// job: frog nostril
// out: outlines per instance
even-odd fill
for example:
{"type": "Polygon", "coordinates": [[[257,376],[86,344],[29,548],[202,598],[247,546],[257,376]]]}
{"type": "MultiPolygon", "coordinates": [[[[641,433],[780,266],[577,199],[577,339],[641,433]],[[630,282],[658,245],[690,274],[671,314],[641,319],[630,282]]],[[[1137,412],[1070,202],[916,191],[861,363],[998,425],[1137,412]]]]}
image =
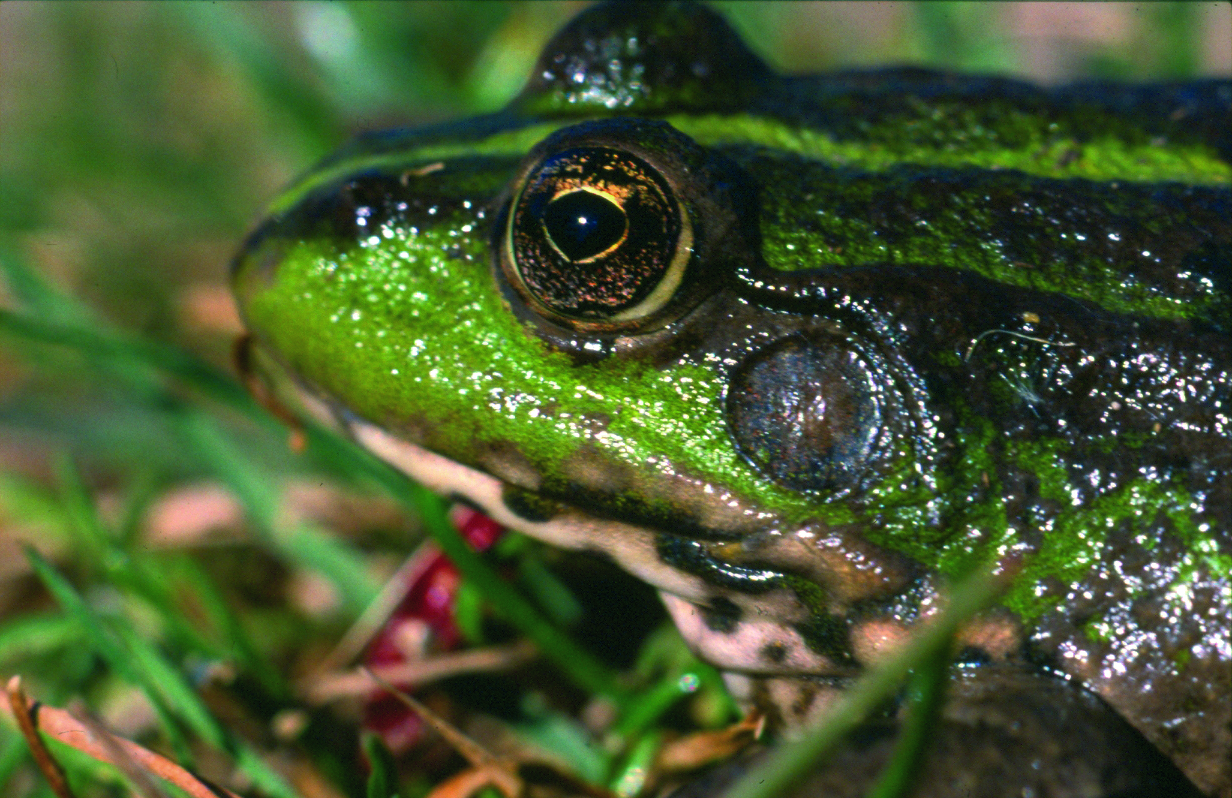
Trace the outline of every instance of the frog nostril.
{"type": "Polygon", "coordinates": [[[883,427],[882,404],[873,367],[842,339],[821,341],[792,336],[752,354],[734,373],[727,396],[728,429],[740,452],[762,473],[781,485],[796,490],[847,490],[858,486],[865,477],[869,461],[877,455],[876,444],[883,427]]]}

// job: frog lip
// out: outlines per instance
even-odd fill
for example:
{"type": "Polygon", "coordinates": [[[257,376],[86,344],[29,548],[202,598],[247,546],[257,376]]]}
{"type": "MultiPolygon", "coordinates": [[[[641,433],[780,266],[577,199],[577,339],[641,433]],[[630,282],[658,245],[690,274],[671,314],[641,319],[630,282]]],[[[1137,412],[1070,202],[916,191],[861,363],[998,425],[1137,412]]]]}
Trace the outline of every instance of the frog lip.
{"type": "Polygon", "coordinates": [[[285,389],[294,392],[296,402],[306,414],[322,424],[345,434],[413,480],[436,493],[462,500],[480,510],[499,523],[560,548],[592,551],[612,557],[633,575],[663,591],[680,596],[690,601],[705,602],[715,591],[703,579],[680,571],[661,561],[656,550],[661,529],[591,515],[570,506],[543,521],[530,520],[511,509],[505,498],[508,483],[483,471],[465,465],[398,436],[334,404],[309,387],[297,382],[285,389]]]}
{"type": "Polygon", "coordinates": [[[726,592],[699,576],[683,571],[663,560],[658,549],[662,530],[590,515],[569,507],[545,521],[530,520],[511,509],[505,498],[507,483],[488,473],[470,467],[393,434],[349,412],[339,412],[301,388],[303,405],[312,415],[349,434],[358,443],[417,482],[439,494],[463,499],[501,524],[561,548],[593,551],[611,557],[633,576],[657,588],[674,620],[699,655],[721,668],[770,676],[851,676],[858,670],[858,664],[812,650],[799,630],[770,616],[762,618],[764,596],[753,596],[744,610],[746,618],[727,633],[706,633],[705,608],[726,592]],[[747,650],[761,651],[775,647],[785,652],[781,657],[750,660],[747,650]]]}
{"type": "MultiPolygon", "coordinates": [[[[914,621],[903,618],[846,616],[852,623],[849,643],[844,646],[844,656],[815,648],[792,619],[800,620],[795,598],[729,588],[663,558],[661,546],[665,531],[657,527],[593,515],[567,504],[545,521],[528,519],[508,503],[510,482],[451,459],[397,435],[350,412],[297,378],[282,388],[292,394],[302,413],[344,434],[428,489],[469,503],[499,523],[560,548],[591,551],[612,558],[633,576],[659,589],[671,616],[699,657],[731,672],[772,676],[849,677],[902,642],[914,621]],[[739,604],[742,616],[730,630],[716,632],[707,616],[716,601],[739,604]]],[[[997,624],[993,624],[1001,638],[1012,638],[997,624]]],[[[847,604],[853,597],[835,597],[847,604]]]]}

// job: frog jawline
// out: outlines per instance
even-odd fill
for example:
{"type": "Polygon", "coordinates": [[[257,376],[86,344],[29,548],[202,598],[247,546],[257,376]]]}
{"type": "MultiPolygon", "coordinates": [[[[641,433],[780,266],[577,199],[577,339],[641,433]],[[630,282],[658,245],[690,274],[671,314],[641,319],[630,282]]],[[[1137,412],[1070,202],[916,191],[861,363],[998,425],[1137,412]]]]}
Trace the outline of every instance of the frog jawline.
{"type": "Polygon", "coordinates": [[[566,549],[593,551],[616,560],[628,573],[657,588],[676,624],[699,656],[721,669],[765,676],[850,676],[851,669],[812,652],[798,631],[786,624],[741,622],[739,636],[705,634],[700,608],[712,602],[717,590],[701,578],[684,572],[662,561],[658,553],[658,529],[592,516],[570,507],[544,522],[531,521],[508,509],[504,499],[505,483],[492,475],[469,467],[396,436],[348,412],[342,412],[305,386],[296,384],[291,388],[301,409],[324,425],[342,432],[416,482],[440,495],[461,497],[499,523],[547,543],[566,549]],[[772,648],[797,653],[772,662],[750,660],[744,653],[755,643],[754,651],[772,648]]]}
{"type": "Polygon", "coordinates": [[[594,517],[570,507],[546,521],[531,521],[509,509],[504,499],[505,482],[487,473],[467,466],[388,432],[377,425],[349,413],[338,413],[333,405],[303,386],[295,385],[296,401],[314,419],[345,434],[419,484],[440,495],[461,497],[501,524],[560,548],[593,551],[610,556],[636,577],[659,589],[690,601],[704,602],[715,592],[701,578],[686,574],[662,562],[657,551],[658,530],[625,522],[594,517]]]}
{"type": "Polygon", "coordinates": [[[658,588],[669,613],[695,653],[719,669],[767,675],[850,675],[851,667],[842,667],[811,651],[803,636],[795,628],[773,621],[742,621],[734,634],[707,634],[698,605],[707,605],[716,591],[704,581],[663,563],[657,552],[658,530],[566,511],[545,522],[532,522],[510,511],[503,500],[505,482],[399,438],[376,426],[353,417],[344,423],[358,442],[420,484],[442,495],[461,495],[499,523],[561,548],[595,551],[611,557],[634,576],[658,588]],[[791,652],[771,665],[750,662],[747,651],[761,651],[770,648],[791,652]]]}

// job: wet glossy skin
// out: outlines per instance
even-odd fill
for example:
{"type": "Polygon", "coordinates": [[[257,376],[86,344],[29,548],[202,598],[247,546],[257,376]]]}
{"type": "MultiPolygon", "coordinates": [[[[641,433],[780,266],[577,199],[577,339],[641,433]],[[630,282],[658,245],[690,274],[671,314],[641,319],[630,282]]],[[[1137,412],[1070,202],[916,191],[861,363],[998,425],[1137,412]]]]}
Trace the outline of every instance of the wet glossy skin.
{"type": "Polygon", "coordinates": [[[1020,556],[1027,565],[1002,609],[964,631],[965,659],[1028,674],[1063,673],[1101,696],[1207,791],[1229,795],[1229,674],[1232,327],[1232,85],[1227,80],[1137,87],[1075,86],[1048,91],[1012,81],[899,69],[790,79],[772,75],[713,14],[695,6],[592,9],[549,43],[526,89],[504,112],[464,123],[365,136],[333,156],[279,198],[236,262],[235,290],[272,382],[299,385],[299,400],[426,484],[465,498],[514,527],[561,545],[601,550],[660,589],[686,639],[789,726],[816,714],[833,688],[894,650],[917,620],[935,611],[947,578],[988,557],[1020,556]]]}

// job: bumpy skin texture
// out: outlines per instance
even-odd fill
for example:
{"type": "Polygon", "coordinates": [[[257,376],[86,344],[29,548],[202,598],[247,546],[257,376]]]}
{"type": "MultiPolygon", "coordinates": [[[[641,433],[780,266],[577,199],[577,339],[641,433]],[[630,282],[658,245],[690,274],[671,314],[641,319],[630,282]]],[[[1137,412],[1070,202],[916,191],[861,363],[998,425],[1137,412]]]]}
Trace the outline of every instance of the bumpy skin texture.
{"type": "MultiPolygon", "coordinates": [[[[1000,611],[965,632],[966,658],[993,692],[1026,672],[1062,713],[1099,727],[1084,690],[1093,691],[1208,794],[1231,796],[1232,426],[1232,82],[1215,80],[1136,86],[1088,83],[1046,90],[1016,81],[901,68],[782,79],[763,66],[714,13],[696,5],[623,3],[588,10],[547,45],[525,91],[503,112],[462,123],[364,136],[328,159],[280,198],[236,262],[236,293],[259,348],[360,440],[381,443],[381,451],[415,474],[555,543],[603,551],[660,588],[690,643],[722,667],[754,675],[752,695],[766,697],[805,674],[772,709],[789,726],[815,714],[813,679],[844,680],[883,656],[936,607],[947,579],[990,557],[1018,557],[1026,566],[1000,611]],[[563,147],[619,149],[654,169],[687,217],[690,240],[676,289],[644,318],[549,318],[520,285],[510,208],[543,161],[563,147]],[[1044,680],[1049,672],[1074,678],[1063,688],[1044,680]]],[[[1036,757],[1026,736],[1005,745],[957,732],[969,755],[1036,757]]],[[[1091,761],[1138,755],[1141,740],[1092,732],[1091,761]]],[[[1048,750],[1046,724],[1033,726],[1039,753],[1048,750]]]]}

